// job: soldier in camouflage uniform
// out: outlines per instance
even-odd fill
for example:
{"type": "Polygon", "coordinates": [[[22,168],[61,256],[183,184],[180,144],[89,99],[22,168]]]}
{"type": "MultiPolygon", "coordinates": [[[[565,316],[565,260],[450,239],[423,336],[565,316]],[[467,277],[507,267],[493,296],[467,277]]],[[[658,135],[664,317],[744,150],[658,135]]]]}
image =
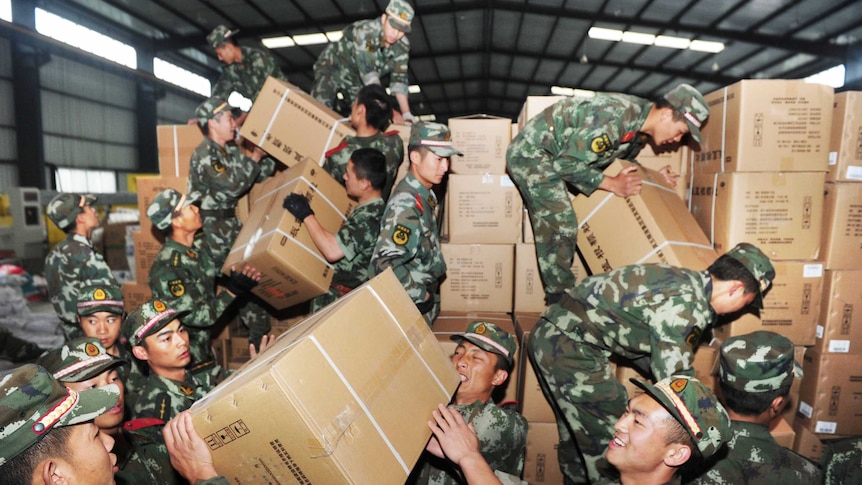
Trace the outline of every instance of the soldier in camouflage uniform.
{"type": "MultiPolygon", "coordinates": [[[[223,99],[215,97],[207,100],[197,107],[195,117],[206,137],[196,149],[191,158],[187,193],[200,193],[200,213],[203,224],[203,235],[212,253],[215,267],[220,271],[243,225],[236,216],[237,201],[247,193],[255,183],[261,182],[274,173],[275,161],[270,157],[265,157],[262,150],[256,146],[251,159],[242,154],[234,142],[235,124],[231,108],[223,99]]],[[[258,345],[262,337],[268,333],[271,325],[270,317],[257,298],[250,294],[239,312],[242,322],[250,329],[249,342],[258,345]]]]}
{"type": "Polygon", "coordinates": [[[49,202],[46,209],[48,217],[62,230],[67,234],[67,238],[57,244],[47,256],[45,263],[45,275],[49,297],[58,315],[64,324],[62,327],[67,340],[83,336],[77,321],[77,304],[78,293],[83,286],[90,284],[119,285],[101,254],[95,251],[90,239],[92,231],[100,225],[99,219],[91,204],[97,200],[93,196],[69,193],[60,193],[49,202]]]}
{"type": "Polygon", "coordinates": [[[408,147],[410,167],[406,176],[395,188],[386,206],[379,235],[371,261],[371,272],[378,275],[390,266],[430,326],[439,312],[439,283],[446,271],[446,265],[441,251],[437,219],[438,201],[431,187],[440,183],[448,170],[450,157],[463,154],[452,146],[451,137],[448,127],[439,123],[419,122],[413,125],[408,147]]]}
{"type": "Polygon", "coordinates": [[[614,426],[614,434],[607,445],[606,459],[602,460],[604,465],[602,481],[593,483],[616,483],[647,485],[677,485],[681,483],[681,471],[702,467],[703,461],[720,451],[731,435],[729,418],[726,411],[711,390],[695,378],[683,375],[674,375],[662,379],[654,385],[634,378],[629,380],[645,391],[629,400],[624,412],[614,426]]]}
{"type": "Polygon", "coordinates": [[[857,436],[850,438],[823,441],[824,447],[821,457],[821,464],[824,470],[824,485],[834,485],[857,484],[862,483],[862,437],[857,436]]]}
{"type": "Polygon", "coordinates": [[[92,420],[115,406],[121,392],[115,384],[78,392],[68,389],[51,376],[47,370],[32,363],[7,371],[0,372],[0,442],[0,483],[7,485],[29,485],[33,483],[79,483],[91,485],[109,485],[114,483],[113,467],[118,458],[110,451],[115,441],[107,434],[101,433],[92,420]]]}
{"type": "Polygon", "coordinates": [[[256,99],[267,77],[271,76],[284,81],[288,80],[281,70],[274,58],[266,51],[253,48],[238,46],[235,37],[239,30],[229,30],[225,25],[218,25],[207,37],[207,42],[212,46],[223,65],[223,71],[220,77],[212,89],[211,96],[227,99],[234,90],[252,101],[256,99]]]}
{"type": "Polygon", "coordinates": [[[310,94],[319,101],[345,116],[349,115],[351,106],[361,87],[373,84],[380,84],[383,77],[390,75],[390,89],[397,99],[404,121],[413,122],[408,100],[408,80],[409,42],[405,35],[410,32],[414,11],[406,0],[391,0],[381,17],[353,23],[344,29],[340,40],[329,44],[314,64],[314,83],[310,94]],[[337,99],[340,92],[343,99],[337,99]]]}
{"type": "MultiPolygon", "coordinates": [[[[533,226],[540,271],[548,304],[554,303],[576,283],[571,271],[577,240],[578,222],[571,203],[567,183],[588,196],[598,188],[623,197],[639,194],[642,183],[633,166],[613,177],[606,176],[601,172],[616,159],[634,160],[644,145],[651,139],[656,146],[677,142],[688,132],[699,143],[701,126],[710,113],[703,96],[692,87],[682,84],[652,102],[637,97],[614,93],[598,93],[592,98],[575,97],[561,100],[530,120],[509,146],[506,157],[509,174],[522,195],[533,226]]],[[[671,183],[675,185],[677,176],[667,166],[662,171],[671,183]]]]}
{"type": "Polygon", "coordinates": [[[191,369],[193,373],[216,366],[215,356],[212,351],[210,330],[220,316],[237,297],[246,295],[259,281],[261,275],[256,269],[246,266],[240,272],[232,271],[226,290],[216,294],[215,283],[220,268],[215,265],[207,241],[198,235],[202,225],[197,205],[198,193],[187,196],[172,189],[166,189],[157,195],[147,210],[147,215],[154,225],[165,237],[165,243],[153,262],[149,276],[149,284],[154,299],[162,300],[175,311],[185,313],[183,324],[188,334],[188,343],[191,354],[191,369]]]}
{"type": "Polygon", "coordinates": [[[647,264],[627,266],[587,278],[562,297],[558,303],[549,305],[530,337],[528,348],[543,392],[555,411],[561,441],[558,450],[562,472],[573,482],[599,481],[596,462],[613,435],[614,421],[625,409],[627,397],[625,389],[614,377],[609,364],[609,356],[615,355],[631,361],[634,366],[657,379],[677,374],[693,375],[692,361],[702,334],[711,328],[719,314],[732,313],[751,305],[762,309],[762,292],[768,288],[775,276],[774,268],[766,255],[750,244],[741,243],[717,260],[705,271],[697,271],[660,264],[647,264]],[[585,478],[579,453],[583,456],[587,474],[585,478]]]}
{"type": "Polygon", "coordinates": [[[709,470],[691,483],[700,484],[725,485],[747,483],[771,483],[808,485],[822,482],[820,469],[812,462],[788,449],[778,445],[770,434],[769,425],[783,410],[795,376],[801,378],[801,369],[794,361],[794,347],[791,341],[782,335],[766,331],[757,331],[746,335],[731,337],[722,344],[720,350],[719,384],[721,400],[730,415],[733,435],[725,452],[715,456],[709,470]]]}
{"type": "Polygon", "coordinates": [[[158,437],[158,429],[146,430],[164,423],[157,420],[136,420],[123,423],[124,413],[124,386],[118,370],[125,366],[126,362],[109,354],[97,338],[84,337],[67,342],[63,347],[44,354],[37,363],[52,373],[54,377],[68,388],[78,392],[88,389],[114,384],[120,389],[119,400],[115,406],[94,419],[94,424],[102,431],[115,439],[113,451],[117,456],[118,473],[114,476],[119,484],[132,484],[151,483],[179,485],[183,482],[173,470],[165,445],[149,438],[154,433],[158,437]]]}
{"type": "Polygon", "coordinates": [[[404,158],[404,148],[403,143],[397,131],[383,132],[390,124],[392,108],[388,96],[380,85],[372,84],[362,88],[352,106],[350,117],[351,124],[356,130],[356,136],[345,137],[339,145],[326,153],[323,168],[338,181],[343,181],[348,161],[355,151],[362,148],[378,149],[386,158],[386,180],[381,192],[384,200],[388,199],[400,166],[404,158]]]}
{"type": "Polygon", "coordinates": [[[351,212],[346,221],[337,234],[332,234],[320,225],[309,205],[308,199],[303,195],[294,193],[287,196],[283,203],[284,208],[304,223],[316,246],[321,253],[335,268],[329,292],[313,299],[311,303],[311,311],[315,312],[336,300],[358,286],[370,279],[369,264],[379,234],[382,215],[385,205],[381,195],[381,189],[386,180],[386,160],[380,151],[370,148],[362,148],[355,151],[347,164],[347,169],[343,177],[346,184],[348,195],[357,200],[358,204],[351,212]]]}
{"type": "Polygon", "coordinates": [[[166,422],[201,398],[223,379],[225,375],[220,366],[214,366],[205,371],[192,373],[187,369],[191,359],[189,348],[189,339],[181,320],[188,312],[173,310],[163,300],[153,299],[134,309],[126,318],[124,324],[135,357],[146,362],[150,369],[150,374],[134,407],[133,418],[155,418],[166,422]]]}
{"type": "MultiPolygon", "coordinates": [[[[458,344],[451,360],[461,379],[461,383],[456,393],[452,407],[459,412],[467,423],[472,424],[478,437],[480,453],[489,466],[499,474],[517,478],[522,474],[524,462],[524,452],[526,444],[527,422],[516,410],[497,406],[491,397],[495,388],[505,384],[514,365],[515,341],[510,334],[491,323],[483,321],[474,321],[469,324],[465,332],[449,337],[458,344]]],[[[414,483],[418,485],[457,485],[461,483],[458,472],[447,460],[433,457],[440,444],[433,439],[428,446],[431,453],[424,456],[425,462],[418,477],[414,483]]]]}

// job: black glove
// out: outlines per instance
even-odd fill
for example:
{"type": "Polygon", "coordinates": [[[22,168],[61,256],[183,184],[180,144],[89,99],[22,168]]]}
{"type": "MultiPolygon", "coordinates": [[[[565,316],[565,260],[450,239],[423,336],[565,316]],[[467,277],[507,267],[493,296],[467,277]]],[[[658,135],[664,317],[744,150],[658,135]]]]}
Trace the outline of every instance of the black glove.
{"type": "Polygon", "coordinates": [[[283,207],[296,217],[299,221],[303,221],[307,217],[315,214],[310,207],[308,199],[304,196],[296,193],[292,193],[285,197],[283,203],[283,207]]]}
{"type": "Polygon", "coordinates": [[[238,296],[247,292],[259,284],[259,282],[248,276],[234,270],[230,274],[226,287],[227,291],[231,292],[233,295],[238,296]]]}
{"type": "Polygon", "coordinates": [[[423,314],[427,313],[433,309],[435,303],[433,298],[429,298],[429,300],[418,303],[415,304],[418,310],[423,314]]]}

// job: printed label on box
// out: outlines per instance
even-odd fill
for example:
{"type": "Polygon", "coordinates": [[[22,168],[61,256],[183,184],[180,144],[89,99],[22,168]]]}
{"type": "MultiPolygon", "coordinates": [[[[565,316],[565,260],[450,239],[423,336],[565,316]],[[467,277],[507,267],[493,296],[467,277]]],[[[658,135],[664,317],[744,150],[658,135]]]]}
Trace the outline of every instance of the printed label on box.
{"type": "Polygon", "coordinates": [[[817,421],[815,428],[815,432],[817,433],[836,434],[837,425],[835,422],[817,421]]]}
{"type": "Polygon", "coordinates": [[[803,278],[819,278],[823,277],[823,264],[807,264],[803,266],[803,278]]]}

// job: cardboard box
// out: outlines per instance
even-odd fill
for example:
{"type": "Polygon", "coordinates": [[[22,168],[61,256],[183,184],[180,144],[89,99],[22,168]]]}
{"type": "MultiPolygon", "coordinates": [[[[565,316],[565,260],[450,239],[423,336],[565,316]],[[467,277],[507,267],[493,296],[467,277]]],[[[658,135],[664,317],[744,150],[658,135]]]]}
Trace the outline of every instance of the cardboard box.
{"type": "Polygon", "coordinates": [[[862,359],[862,270],[830,270],[826,272],[823,292],[825,299],[816,328],[816,337],[813,349],[823,354],[830,353],[852,354],[862,359]]]}
{"type": "Polygon", "coordinates": [[[252,292],[277,309],[283,309],[327,292],[335,269],[321,255],[304,225],[282,207],[283,200],[290,192],[306,195],[318,221],[328,232],[337,233],[355,204],[347,195],[343,187],[311,160],[305,160],[279,175],[278,181],[281,185],[261,195],[253,204],[248,223],[244,225],[222,269],[226,274],[232,266],[240,267],[246,263],[261,271],[261,281],[252,292]]]}
{"type": "MultiPolygon", "coordinates": [[[[508,332],[517,340],[513,321],[511,315],[507,313],[487,312],[442,312],[434,321],[432,327],[433,332],[447,356],[454,354],[457,344],[449,338],[455,334],[463,333],[471,322],[479,320],[487,321],[508,332]]],[[[515,367],[510,370],[508,379],[505,385],[496,387],[492,395],[495,402],[500,403],[511,401],[517,401],[517,390],[519,379],[519,366],[521,357],[518,346],[515,353],[515,367]]]]}
{"type": "Polygon", "coordinates": [[[812,349],[806,350],[802,365],[804,374],[800,390],[800,402],[797,417],[804,426],[816,433],[829,434],[856,435],[862,434],[862,368],[859,364],[860,355],[827,353],[822,354],[812,349]]]}
{"type": "Polygon", "coordinates": [[[554,95],[547,96],[527,96],[524,104],[517,118],[519,129],[522,132],[524,127],[528,121],[552,105],[561,100],[568,98],[568,96],[554,95]]]}
{"type": "MultiPolygon", "coordinates": [[[[532,428],[534,423],[555,423],[556,419],[552,408],[546,399],[542,391],[529,355],[525,352],[519,363],[519,370],[520,380],[518,388],[518,400],[521,407],[521,412],[532,428]]],[[[514,318],[516,332],[519,344],[519,348],[526,349],[526,344],[533,329],[541,317],[540,313],[516,313],[514,318]]]]}
{"type": "Polygon", "coordinates": [[[161,250],[163,244],[157,240],[154,240],[150,234],[142,232],[135,232],[133,235],[135,258],[135,280],[140,284],[147,285],[148,281],[149,272],[158,254],[161,250]]]}
{"type": "MultiPolygon", "coordinates": [[[[520,243],[515,245],[515,256],[514,311],[521,313],[542,313],[545,308],[545,296],[537,259],[535,244],[524,244],[520,243]]],[[[576,283],[587,277],[588,273],[579,256],[575,255],[572,268],[576,283]]]]}
{"type": "Polygon", "coordinates": [[[450,171],[455,174],[506,174],[506,151],[511,140],[511,119],[480,114],[468,116],[449,118],[448,123],[453,144],[464,156],[452,156],[450,164],[450,171]]]}
{"type": "Polygon", "coordinates": [[[823,445],[816,433],[804,426],[800,417],[796,417],[792,423],[795,434],[792,450],[818,463],[823,451],[823,445]]]}
{"type": "MultiPolygon", "coordinates": [[[[754,331],[763,330],[771,331],[784,335],[795,345],[813,345],[816,325],[812,324],[804,325],[800,324],[794,325],[786,319],[778,319],[766,321],[754,313],[743,313],[720,316],[717,324],[713,329],[713,336],[722,341],[734,336],[745,335],[754,331]]],[[[764,310],[761,315],[765,314],[764,310]]]]}
{"type": "Polygon", "coordinates": [[[694,176],[691,197],[691,212],[720,255],[741,242],[746,242],[756,245],[773,260],[817,260],[819,255],[823,208],[823,193],[825,172],[774,172],[770,173],[722,173],[694,176]]]}
{"type": "Polygon", "coordinates": [[[475,311],[510,312],[513,307],[514,253],[514,244],[460,244],[442,243],[441,250],[447,265],[446,277],[440,286],[441,310],[450,311],[475,311]]]}
{"type": "Polygon", "coordinates": [[[128,313],[148,301],[152,299],[152,293],[147,283],[126,282],[121,284],[121,293],[123,297],[124,306],[126,313],[128,313]]]}
{"type": "Polygon", "coordinates": [[[821,84],[807,83],[801,80],[744,80],[705,95],[710,111],[709,119],[702,129],[701,150],[695,154],[693,170],[697,173],[736,172],[809,172],[827,171],[834,91],[832,87],[821,84]]]}
{"type": "MultiPolygon", "coordinates": [[[[698,270],[706,269],[717,257],[708,239],[675,191],[667,186],[661,173],[641,167],[638,171],[644,180],[641,193],[636,196],[621,198],[609,192],[598,190],[588,197],[582,194],[574,197],[573,206],[579,220],[578,249],[584,260],[586,266],[592,274],[603,273],[619,267],[637,263],[662,263],[698,270]]],[[[621,160],[616,160],[603,173],[614,176],[631,163],[621,160]]]]}
{"type": "Polygon", "coordinates": [[[834,181],[862,181],[862,91],[845,91],[834,96],[830,145],[827,180],[834,181]]]}
{"type": "MultiPolygon", "coordinates": [[[[785,405],[783,411],[782,409],[781,414],[790,424],[793,421],[799,406],[799,391],[801,386],[802,378],[794,378],[789,393],[785,399],[785,405]]],[[[800,346],[794,346],[794,357],[796,362],[801,366],[803,362],[806,349],[810,347],[800,346]]]]}
{"type": "Polygon", "coordinates": [[[521,241],[522,233],[522,215],[523,203],[517,188],[507,175],[464,175],[452,174],[448,176],[447,199],[445,206],[449,227],[449,242],[462,244],[467,243],[492,244],[513,244],[521,241]]]}
{"type": "Polygon", "coordinates": [[[220,473],[233,483],[404,483],[431,435],[427,422],[438,403],[447,403],[460,383],[457,374],[428,326],[392,271],[388,270],[288,331],[258,358],[246,364],[191,407],[196,431],[208,444],[220,473]],[[408,396],[410,405],[403,405],[408,396]]]}
{"type": "Polygon", "coordinates": [[[171,177],[188,177],[191,156],[196,148],[204,140],[204,136],[198,125],[158,125],[157,130],[157,141],[159,153],[159,171],[162,176],[171,177]]]}
{"type": "Polygon", "coordinates": [[[131,226],[139,227],[138,222],[124,222],[118,223],[107,224],[103,226],[102,237],[104,259],[108,266],[113,271],[130,269],[128,260],[126,240],[127,228],[131,226]]]}
{"type": "Polygon", "coordinates": [[[524,243],[531,244],[535,243],[535,239],[533,230],[532,226],[532,222],[529,216],[528,210],[525,208],[523,209],[522,220],[523,231],[522,242],[524,243]]]}
{"type": "Polygon", "coordinates": [[[182,193],[186,193],[188,188],[188,177],[154,176],[138,176],[136,179],[137,200],[138,210],[141,215],[140,220],[141,232],[152,234],[152,238],[157,238],[161,241],[160,236],[156,236],[151,222],[146,215],[148,207],[153,201],[156,195],[166,189],[174,189],[182,193]]]}
{"type": "Polygon", "coordinates": [[[637,156],[636,159],[638,163],[645,167],[659,172],[664,166],[671,166],[671,171],[679,176],[675,190],[678,196],[683,200],[687,200],[687,183],[689,172],[689,162],[691,158],[691,151],[688,146],[676,144],[654,148],[651,144],[646,144],[637,156]]]}
{"type": "Polygon", "coordinates": [[[855,270],[862,269],[862,183],[850,183],[842,182],[834,183],[826,182],[825,191],[820,259],[824,262],[826,269],[843,270],[855,270]]]}
{"type": "Polygon", "coordinates": [[[789,422],[783,416],[777,416],[770,424],[770,433],[778,445],[790,449],[793,447],[795,436],[795,432],[789,422]]]}
{"type": "Polygon", "coordinates": [[[557,451],[560,440],[556,423],[543,423],[529,422],[526,445],[523,478],[528,484],[538,484],[559,485],[564,483],[564,477],[560,469],[557,451]]]}
{"type": "Polygon", "coordinates": [[[270,155],[288,167],[292,167],[306,158],[310,158],[320,163],[328,150],[338,145],[345,136],[354,136],[355,132],[349,121],[316,100],[296,86],[269,76],[265,82],[240,130],[240,135],[263,149],[270,155]]]}

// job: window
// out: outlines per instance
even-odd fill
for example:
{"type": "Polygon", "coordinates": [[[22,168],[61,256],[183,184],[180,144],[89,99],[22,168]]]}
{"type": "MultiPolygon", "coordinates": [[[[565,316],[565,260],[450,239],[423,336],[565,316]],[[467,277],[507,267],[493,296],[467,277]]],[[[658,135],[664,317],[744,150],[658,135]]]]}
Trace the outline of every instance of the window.
{"type": "Polygon", "coordinates": [[[825,84],[834,88],[839,88],[845,85],[845,65],[842,64],[805,78],[805,81],[813,83],[818,83],[825,84]]]}
{"type": "Polygon", "coordinates": [[[117,193],[117,188],[116,174],[112,171],[102,170],[94,170],[63,168],[57,168],[57,192],[95,193],[117,193]]]}
{"type": "Polygon", "coordinates": [[[36,30],[42,34],[130,68],[135,70],[137,66],[136,52],[133,47],[44,10],[36,7],[35,14],[36,30]]]}
{"type": "Polygon", "coordinates": [[[158,78],[202,95],[208,97],[211,95],[211,84],[209,80],[203,77],[159,58],[154,58],[154,75],[158,78]]]}
{"type": "Polygon", "coordinates": [[[8,22],[12,22],[12,13],[11,0],[0,0],[0,20],[4,20],[8,22]]]}

